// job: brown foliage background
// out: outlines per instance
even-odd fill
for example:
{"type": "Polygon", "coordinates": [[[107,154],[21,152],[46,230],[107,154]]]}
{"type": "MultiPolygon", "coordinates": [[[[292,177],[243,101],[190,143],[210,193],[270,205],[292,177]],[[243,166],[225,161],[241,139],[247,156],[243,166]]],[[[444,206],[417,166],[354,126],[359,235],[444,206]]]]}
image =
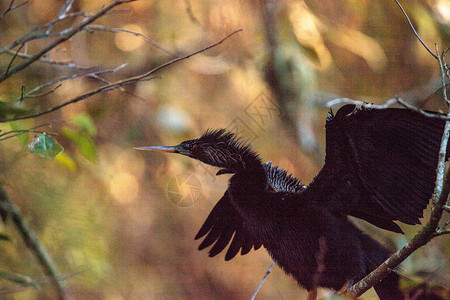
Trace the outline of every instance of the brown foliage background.
{"type": "MultiPolygon", "coordinates": [[[[158,73],[158,77],[125,88],[128,93],[117,91],[101,94],[38,119],[0,124],[2,130],[30,127],[57,119],[67,120],[66,124],[54,126],[51,130],[59,133],[57,139],[67,150],[52,161],[30,154],[27,147],[32,135],[0,142],[0,180],[53,257],[65,276],[70,293],[80,299],[248,299],[272,261],[263,249],[225,262],[222,254],[212,259],[195,248],[200,244],[192,239],[211,209],[227,187],[227,176],[215,177],[215,170],[187,158],[134,151],[133,146],[178,144],[182,140],[196,137],[208,128],[231,127],[238,122],[247,129],[243,134],[263,158],[281,166],[308,183],[321,167],[324,149],[324,119],[328,110],[324,104],[330,99],[344,97],[380,103],[398,94],[411,103],[438,110],[443,99],[436,96],[427,99],[439,86],[439,67],[413,35],[401,12],[393,1],[284,1],[277,12],[278,27],[273,28],[279,42],[280,67],[302,93],[286,105],[273,94],[266,76],[269,49],[259,1],[167,1],[154,0],[131,3],[104,17],[96,24],[139,32],[159,43],[169,54],[154,47],[141,38],[129,34],[98,31],[80,33],[47,57],[53,60],[70,60],[81,66],[115,67],[128,62],[127,67],[107,76],[110,81],[141,73],[173,58],[207,46],[241,27],[243,31],[212,50],[188,59],[158,73]],[[201,192],[193,205],[177,205],[170,200],[171,180],[185,173],[192,174],[201,192]],[[313,153],[296,137],[303,127],[310,127],[319,148],[313,153]],[[294,130],[279,117],[288,109],[294,114],[297,124],[294,130]],[[74,141],[69,132],[74,132],[86,138],[74,141]],[[93,121],[94,127],[84,126],[80,119],[93,121]],[[268,111],[262,105],[270,100],[273,110],[268,111]],[[265,116],[254,115],[256,109],[265,116]]],[[[14,237],[13,242],[0,242],[0,269],[13,271],[43,282],[41,290],[28,288],[4,295],[13,299],[45,299],[54,295],[39,267],[11,226],[2,226],[1,230],[14,237]]],[[[402,266],[402,274],[442,286],[449,286],[449,240],[440,237],[410,257],[402,266]]],[[[448,45],[450,20],[448,2],[437,0],[403,3],[426,44],[448,45]]],[[[4,47],[22,34],[54,18],[62,1],[31,1],[0,20],[0,47],[4,47]]],[[[0,100],[5,103],[19,96],[22,84],[27,89],[72,72],[69,68],[38,62],[0,84],[0,100]]],[[[24,101],[23,106],[37,111],[57,104],[99,85],[94,79],[83,78],[65,82],[50,95],[24,101]]],[[[293,280],[276,267],[259,293],[261,299],[301,299],[306,296],[293,280]]],[[[361,222],[361,226],[394,249],[403,245],[420,227],[402,226],[407,236],[386,233],[361,222]]],[[[74,9],[90,13],[99,10],[105,1],[75,1],[74,9]]],[[[4,53],[0,57],[0,70],[4,70],[13,56],[4,53]]],[[[32,53],[41,47],[44,40],[28,43],[28,52],[32,53]]],[[[0,287],[12,291],[14,286],[0,281],[0,287]]],[[[9,1],[0,1],[0,12],[7,8],[9,1]]],[[[191,191],[180,189],[181,193],[190,195],[191,191]]],[[[362,298],[370,299],[373,293],[362,298]]]]}

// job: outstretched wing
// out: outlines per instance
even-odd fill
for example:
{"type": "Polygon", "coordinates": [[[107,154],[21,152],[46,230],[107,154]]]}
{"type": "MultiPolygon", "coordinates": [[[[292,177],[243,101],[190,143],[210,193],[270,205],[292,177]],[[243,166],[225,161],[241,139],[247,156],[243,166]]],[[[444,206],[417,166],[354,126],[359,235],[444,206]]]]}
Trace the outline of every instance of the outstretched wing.
{"type": "MultiPolygon", "coordinates": [[[[231,240],[231,243],[225,255],[225,260],[229,260],[236,256],[240,251],[242,256],[248,253],[253,248],[256,250],[262,246],[261,242],[252,240],[249,234],[247,233],[243,224],[244,221],[237,211],[235,210],[230,201],[230,196],[228,189],[223,196],[215,206],[198,232],[195,239],[199,239],[207,235],[199,246],[199,251],[214,244],[208,253],[210,257],[215,256],[225,249],[231,240]]],[[[278,166],[272,167],[271,163],[267,161],[264,165],[269,186],[275,191],[282,191],[294,193],[299,193],[303,192],[305,188],[298,179],[292,176],[278,166]]]]}
{"type": "Polygon", "coordinates": [[[236,254],[241,250],[241,255],[245,255],[254,247],[255,250],[259,249],[262,244],[257,242],[254,242],[247,233],[243,225],[243,219],[233,207],[230,201],[229,191],[227,190],[223,196],[212,210],[204,223],[195,237],[196,240],[206,235],[205,239],[203,240],[198,249],[201,250],[215,243],[209,252],[209,256],[213,257],[220,253],[229,243],[232,238],[232,241],[225,256],[225,260],[229,260],[236,256],[236,254]]]}
{"type": "Polygon", "coordinates": [[[326,126],[326,157],[324,167],[308,187],[304,195],[310,199],[315,199],[335,211],[363,219],[379,227],[396,232],[403,232],[393,220],[398,220],[407,224],[420,224],[419,218],[423,216],[423,210],[427,205],[434,189],[438,156],[445,121],[435,118],[429,118],[413,110],[391,108],[380,110],[363,108],[359,109],[352,105],[346,105],[339,110],[335,116],[329,115],[326,126]]]}

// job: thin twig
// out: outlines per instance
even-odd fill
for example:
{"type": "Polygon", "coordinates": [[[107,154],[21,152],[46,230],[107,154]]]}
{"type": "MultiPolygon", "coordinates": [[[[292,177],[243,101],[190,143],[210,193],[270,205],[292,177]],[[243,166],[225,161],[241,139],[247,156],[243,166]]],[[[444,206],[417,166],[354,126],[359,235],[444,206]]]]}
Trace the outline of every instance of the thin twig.
{"type": "MultiPolygon", "coordinates": [[[[62,77],[38,86],[29,91],[30,92],[24,93],[24,92],[23,88],[20,98],[18,98],[12,101],[23,101],[23,99],[32,98],[45,95],[47,92],[40,94],[36,94],[36,93],[45,88],[50,86],[64,81],[76,79],[76,78],[89,77],[93,75],[100,75],[104,74],[117,72],[119,70],[125,67],[128,64],[123,64],[113,69],[107,69],[93,72],[76,74],[70,76],[62,77]]],[[[52,88],[51,92],[55,90],[57,88],[52,88]]]]}
{"type": "Polygon", "coordinates": [[[437,44],[435,44],[436,52],[438,55],[438,61],[441,73],[441,82],[443,87],[443,93],[444,99],[448,107],[450,106],[450,104],[447,93],[447,89],[445,88],[446,84],[446,78],[445,80],[446,75],[446,71],[444,65],[443,59],[445,55],[446,52],[443,52],[442,55],[439,55],[439,52],[437,44]]]}
{"type": "Polygon", "coordinates": [[[437,230],[433,236],[434,237],[442,236],[443,235],[450,234],[450,229],[439,229],[441,230],[437,230]]]}
{"type": "Polygon", "coordinates": [[[251,300],[254,300],[259,291],[267,277],[271,272],[273,268],[275,265],[275,261],[273,261],[272,264],[271,264],[263,277],[260,282],[256,289],[254,291],[252,295],[251,300]]]}
{"type": "Polygon", "coordinates": [[[406,18],[409,24],[415,35],[428,52],[436,59],[438,59],[438,56],[431,51],[426,45],[423,41],[418,34],[409,17],[401,5],[397,0],[395,0],[395,1],[400,8],[402,12],[406,18]]]}
{"type": "MultiPolygon", "coordinates": [[[[112,82],[96,74],[90,74],[85,77],[89,77],[107,84],[112,84],[112,82]]],[[[135,97],[141,100],[145,101],[147,100],[133,93],[128,91],[124,88],[122,87],[117,88],[122,92],[134,97],[135,97]]]]}
{"type": "MultiPolygon", "coordinates": [[[[49,38],[58,36],[62,36],[68,32],[71,28],[67,29],[57,32],[49,32],[48,28],[53,26],[57,23],[63,20],[80,16],[87,18],[93,17],[93,15],[80,11],[81,12],[76,12],[68,14],[62,17],[56,18],[50,22],[44,25],[39,26],[26,33],[4,48],[0,49],[0,54],[2,54],[10,51],[16,47],[21,44],[25,44],[30,41],[37,40],[35,39],[49,38]]],[[[108,15],[111,11],[107,12],[108,15]]]]}
{"type": "MultiPolygon", "coordinates": [[[[77,70],[84,70],[89,69],[92,67],[87,67],[81,66],[71,61],[58,61],[50,59],[46,57],[45,56],[49,53],[46,53],[46,54],[38,59],[38,61],[49,64],[54,65],[62,66],[77,70]]],[[[29,59],[33,57],[33,55],[26,54],[24,53],[15,52],[9,49],[6,53],[13,55],[13,54],[21,58],[29,59]]]]}
{"type": "MultiPolygon", "coordinates": [[[[58,85],[51,89],[47,91],[41,93],[35,94],[29,94],[28,93],[27,98],[34,98],[46,96],[52,93],[58,89],[58,88],[62,86],[62,84],[58,84],[58,85]]],[[[22,95],[21,101],[23,101],[23,97],[22,95]]]]}
{"type": "Polygon", "coordinates": [[[16,52],[15,52],[13,57],[9,63],[5,72],[6,75],[9,72],[10,68],[12,65],[17,56],[20,51],[24,46],[26,44],[22,44],[16,52]]]}
{"type": "Polygon", "coordinates": [[[443,205],[443,210],[450,213],[450,206],[446,205],[443,205]]]}
{"type": "Polygon", "coordinates": [[[436,170],[436,178],[435,187],[432,198],[433,205],[431,215],[429,220],[419,233],[414,236],[405,246],[391,256],[372,272],[349,289],[349,293],[353,296],[358,297],[385,277],[397,266],[416,250],[427,243],[432,239],[437,236],[450,233],[449,229],[439,229],[439,223],[442,217],[450,191],[450,173],[445,174],[445,164],[447,153],[447,147],[450,134],[450,108],[446,92],[445,73],[445,69],[437,46],[435,43],[436,51],[436,55],[426,46],[418,35],[411,23],[407,15],[397,0],[395,0],[400,7],[407,19],[416,36],[429,53],[438,60],[441,73],[444,98],[447,105],[448,109],[439,152],[438,163],[436,170]]]}
{"type": "Polygon", "coordinates": [[[3,138],[0,138],[0,141],[2,141],[10,139],[27,133],[36,133],[45,134],[53,136],[58,136],[58,133],[54,132],[45,131],[39,130],[12,130],[14,131],[9,131],[8,134],[12,134],[8,136],[3,138]]]}
{"type": "Polygon", "coordinates": [[[370,109],[374,109],[383,110],[388,108],[396,104],[398,104],[408,109],[413,110],[427,117],[431,118],[435,118],[445,120],[450,120],[450,116],[433,112],[428,112],[408,103],[399,97],[395,97],[395,98],[387,100],[384,104],[376,105],[378,104],[369,103],[361,101],[348,98],[338,98],[327,102],[326,105],[327,107],[331,107],[338,104],[353,104],[359,107],[362,107],[370,109]]]}
{"type": "Polygon", "coordinates": [[[116,89],[123,86],[136,83],[145,79],[151,75],[165,68],[178,62],[189,58],[197,54],[204,52],[221,44],[233,35],[237,33],[242,31],[242,28],[231,33],[219,41],[206,47],[188,54],[171,60],[147,72],[140,75],[124,79],[111,84],[106,85],[76,97],[61,104],[36,114],[29,115],[16,117],[9,119],[0,120],[0,123],[40,117],[40,116],[48,114],[58,110],[68,105],[76,103],[80,101],[88,98],[94,95],[116,89]]]}
{"type": "Polygon", "coordinates": [[[10,201],[6,192],[1,185],[0,188],[0,209],[12,218],[12,220],[22,237],[26,246],[31,250],[38,260],[49,278],[53,284],[57,292],[59,299],[71,299],[65,288],[64,283],[61,279],[60,273],[46,249],[40,242],[36,235],[28,226],[24,220],[18,207],[10,201]]]}
{"type": "MultiPolygon", "coordinates": [[[[58,20],[63,19],[70,10],[72,6],[73,2],[73,0],[67,0],[61,8],[55,20],[58,20]]],[[[46,31],[46,33],[50,33],[53,28],[56,22],[50,25],[49,25],[46,31]]]]}
{"type": "Polygon", "coordinates": [[[108,32],[117,33],[126,33],[134,35],[138,37],[140,37],[145,41],[152,45],[156,48],[162,51],[167,54],[174,56],[176,56],[176,54],[166,49],[161,45],[155,41],[143,34],[129,30],[118,28],[112,28],[94,24],[95,25],[89,25],[85,27],[85,31],[95,30],[108,32]]]}
{"type": "Polygon", "coordinates": [[[26,61],[7,72],[0,77],[0,82],[2,82],[13,74],[22,70],[39,59],[49,51],[57,46],[62,43],[68,40],[73,36],[82,30],[88,25],[107,13],[107,12],[115,7],[124,3],[133,2],[137,0],[116,0],[116,1],[105,7],[91,17],[84,20],[77,26],[69,30],[61,37],[28,59],[26,61]]]}
{"type": "Polygon", "coordinates": [[[65,121],[61,120],[55,120],[53,121],[41,124],[32,128],[21,130],[14,130],[6,132],[0,134],[0,141],[2,141],[27,133],[45,133],[49,135],[55,136],[59,135],[57,133],[45,131],[38,130],[36,129],[41,128],[47,126],[51,126],[54,124],[58,123],[62,123],[65,121]]]}
{"type": "Polygon", "coordinates": [[[196,24],[201,26],[201,24],[197,17],[193,13],[191,4],[189,0],[184,0],[186,7],[186,11],[188,15],[192,22],[196,24]]]}
{"type": "MultiPolygon", "coordinates": [[[[23,291],[32,287],[32,285],[29,285],[25,286],[15,286],[11,288],[10,287],[6,288],[0,288],[0,296],[10,294],[17,293],[23,291]]],[[[59,278],[60,281],[66,281],[86,271],[84,270],[86,269],[81,269],[81,270],[73,272],[73,273],[65,275],[59,278]]],[[[42,278],[44,279],[40,279],[32,281],[32,284],[36,285],[40,287],[44,285],[45,284],[47,284],[52,283],[46,278],[42,278]]]]}
{"type": "Polygon", "coordinates": [[[444,224],[443,228],[444,227],[445,228],[449,226],[450,224],[450,219],[448,219],[444,224]]]}
{"type": "MultiPolygon", "coordinates": [[[[450,177],[448,172],[442,186],[436,186],[433,196],[433,200],[438,197],[437,204],[437,205],[433,207],[430,219],[420,232],[416,235],[402,248],[392,255],[384,262],[368,275],[354,285],[348,290],[348,294],[358,297],[380,281],[386,276],[398,265],[416,250],[429,242],[432,238],[436,236],[436,229],[442,216],[443,211],[441,207],[448,197],[450,189],[450,177]]],[[[450,122],[446,122],[443,135],[439,157],[440,161],[445,161],[445,156],[446,148],[442,148],[447,145],[450,129],[450,122]]],[[[437,168],[438,177],[443,175],[444,169],[437,168]]]]}
{"type": "Polygon", "coordinates": [[[14,10],[28,3],[28,1],[25,1],[21,3],[14,6],[13,5],[15,1],[16,0],[11,0],[9,5],[7,9],[0,15],[0,20],[2,20],[5,15],[14,10]]]}
{"type": "MultiPolygon", "coordinates": [[[[426,244],[435,237],[443,234],[447,234],[448,229],[439,229],[439,223],[442,217],[444,210],[450,191],[450,172],[445,173],[445,163],[447,155],[447,149],[450,132],[450,122],[448,119],[450,116],[450,107],[448,107],[447,116],[442,136],[438,159],[438,164],[436,170],[436,175],[435,188],[432,197],[432,201],[433,205],[431,215],[429,220],[419,233],[414,236],[405,246],[392,255],[384,262],[368,275],[352,286],[348,291],[350,295],[357,297],[379,282],[391,272],[396,267],[410,255],[419,248],[426,244]]],[[[436,51],[437,55],[432,56],[437,58],[440,66],[441,73],[445,72],[439,51],[436,44],[436,51]]],[[[443,76],[442,84],[444,88],[444,100],[448,103],[447,95],[445,89],[445,76],[443,76]]]]}
{"type": "Polygon", "coordinates": [[[59,13],[58,14],[58,18],[59,18],[66,15],[70,10],[73,4],[74,0],[67,0],[61,8],[59,13]]]}

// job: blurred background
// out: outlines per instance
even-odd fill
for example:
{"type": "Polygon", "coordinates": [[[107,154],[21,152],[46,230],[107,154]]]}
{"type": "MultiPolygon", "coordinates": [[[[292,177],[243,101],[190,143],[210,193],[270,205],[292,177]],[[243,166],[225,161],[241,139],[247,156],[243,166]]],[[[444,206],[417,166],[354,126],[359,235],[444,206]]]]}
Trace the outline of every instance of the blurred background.
{"type": "MultiPolygon", "coordinates": [[[[0,142],[0,182],[55,261],[66,281],[69,293],[76,299],[249,299],[272,261],[263,248],[225,263],[223,253],[213,258],[197,250],[199,243],[193,238],[214,205],[226,189],[229,176],[215,177],[217,170],[185,157],[134,151],[133,146],[172,145],[200,135],[208,128],[227,128],[250,140],[263,159],[288,170],[307,185],[321,168],[324,159],[326,102],[343,97],[381,104],[397,95],[412,104],[434,110],[444,109],[440,84],[438,64],[417,40],[395,1],[237,1],[143,0],[119,6],[93,24],[130,31],[136,34],[92,29],[80,32],[46,56],[49,61],[73,62],[77,67],[39,61],[0,83],[0,101],[18,109],[14,116],[42,111],[105,84],[92,76],[63,81],[58,88],[38,97],[15,101],[25,91],[59,78],[83,72],[83,67],[114,68],[126,63],[126,67],[102,78],[111,82],[143,73],[174,58],[206,47],[238,29],[244,29],[216,47],[160,71],[152,78],[118,90],[102,93],[36,119],[0,123],[2,132],[28,128],[57,120],[66,121],[41,130],[58,133],[54,138],[66,149],[53,159],[39,157],[27,149],[35,134],[27,134],[0,142]]],[[[40,289],[0,278],[0,299],[49,299],[57,297],[42,269],[13,226],[1,224],[0,230],[10,241],[0,241],[0,270],[27,276],[40,285],[40,289]]],[[[441,236],[416,252],[401,265],[401,273],[418,283],[425,281],[437,289],[450,286],[449,258],[450,240],[441,236]]],[[[450,3],[443,0],[421,0],[402,3],[421,37],[433,51],[435,42],[443,50],[449,46],[450,3]]],[[[54,19],[65,1],[34,0],[0,18],[0,48],[5,47],[24,34],[54,19]]],[[[276,266],[258,294],[258,299],[304,299],[307,293],[276,266]]],[[[405,244],[421,227],[400,225],[407,235],[391,234],[357,221],[361,227],[394,250],[405,244]]],[[[71,10],[93,14],[110,2],[103,0],[75,0],[71,10]]],[[[34,54],[53,40],[49,38],[28,42],[24,53],[34,54]]],[[[0,72],[7,69],[14,52],[1,52],[0,72]]],[[[55,30],[73,26],[82,20],[81,15],[57,24],[55,30]]],[[[8,8],[10,1],[2,0],[0,13],[8,8]]],[[[361,299],[372,299],[375,295],[371,290],[361,299]]],[[[4,110],[0,115],[3,119],[12,112],[4,110]]],[[[320,297],[327,297],[330,292],[320,290],[320,297]]],[[[24,58],[16,57],[14,64],[20,63],[24,58]]]]}

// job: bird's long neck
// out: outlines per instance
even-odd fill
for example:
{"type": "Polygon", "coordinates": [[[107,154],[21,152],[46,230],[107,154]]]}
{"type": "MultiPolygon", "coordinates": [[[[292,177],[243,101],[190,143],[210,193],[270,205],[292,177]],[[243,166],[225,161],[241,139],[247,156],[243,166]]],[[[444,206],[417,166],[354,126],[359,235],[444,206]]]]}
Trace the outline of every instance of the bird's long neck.
{"type": "Polygon", "coordinates": [[[264,169],[260,158],[249,146],[240,144],[234,141],[221,147],[221,145],[214,144],[204,147],[202,154],[198,159],[207,164],[222,168],[227,171],[224,173],[238,173],[257,172],[264,169]]]}

